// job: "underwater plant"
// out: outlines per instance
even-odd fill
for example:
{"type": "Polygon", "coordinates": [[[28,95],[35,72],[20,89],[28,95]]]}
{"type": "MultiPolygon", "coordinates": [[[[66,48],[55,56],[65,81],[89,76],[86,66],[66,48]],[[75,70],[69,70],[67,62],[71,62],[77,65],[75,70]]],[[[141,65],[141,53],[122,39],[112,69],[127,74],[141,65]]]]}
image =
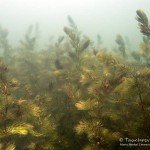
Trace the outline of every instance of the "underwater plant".
{"type": "Polygon", "coordinates": [[[3,29],[0,25],[0,49],[2,49],[3,53],[3,55],[5,62],[9,63],[12,51],[12,47],[10,45],[8,41],[8,33],[7,29],[3,29]]]}
{"type": "Polygon", "coordinates": [[[126,49],[124,40],[122,36],[121,35],[117,35],[116,38],[116,42],[118,45],[118,51],[120,51],[121,55],[124,57],[126,57],[126,49]]]}
{"type": "Polygon", "coordinates": [[[139,137],[144,138],[149,138],[150,132],[150,125],[149,121],[150,117],[150,67],[150,30],[148,16],[141,10],[137,10],[137,19],[141,32],[144,36],[141,44],[139,50],[131,52],[124,39],[121,35],[116,35],[116,42],[118,46],[118,50],[112,53],[101,47],[101,38],[98,33],[96,46],[88,37],[82,35],[73,19],[68,15],[69,27],[64,27],[64,31],[66,36],[62,35],[57,37],[55,42],[50,41],[48,46],[41,50],[38,48],[39,29],[38,25],[29,27],[26,32],[23,40],[21,40],[18,47],[14,48],[9,44],[7,31],[0,27],[0,47],[3,51],[0,58],[0,149],[5,150],[60,150],[83,150],[120,149],[119,139],[126,137],[135,138],[139,137]]]}
{"type": "Polygon", "coordinates": [[[68,36],[70,40],[70,43],[74,49],[73,51],[69,51],[68,53],[69,55],[73,60],[73,61],[77,62],[77,66],[80,67],[81,60],[81,56],[83,52],[87,49],[90,43],[90,40],[89,39],[85,39],[81,40],[81,34],[78,29],[72,18],[69,16],[68,15],[68,20],[70,24],[70,27],[72,28],[66,27],[64,27],[64,31],[68,36]]]}
{"type": "Polygon", "coordinates": [[[140,47],[140,52],[139,52],[141,57],[142,57],[144,62],[147,63],[148,66],[150,66],[150,24],[147,16],[144,11],[140,10],[137,10],[137,16],[136,18],[139,23],[140,32],[144,35],[143,40],[143,42],[140,47]]]}
{"type": "MultiPolygon", "coordinates": [[[[12,79],[10,80],[7,76],[8,69],[1,61],[0,64],[0,148],[3,149],[8,149],[9,146],[11,150],[11,148],[14,149],[30,149],[31,145],[35,149],[44,147],[44,145],[40,145],[41,141],[43,144],[43,140],[47,137],[51,138],[51,134],[53,134],[53,140],[55,136],[54,132],[55,128],[54,123],[52,122],[50,118],[50,113],[49,115],[45,114],[48,113],[42,107],[42,105],[38,105],[37,100],[37,96],[35,100],[29,101],[22,99],[18,99],[14,98],[13,94],[14,90],[18,89],[20,85],[16,79],[12,79]]],[[[52,148],[53,146],[52,142],[49,142],[48,146],[52,148]]]]}
{"type": "Polygon", "coordinates": [[[148,18],[144,11],[140,10],[137,10],[136,13],[137,13],[137,17],[136,18],[139,23],[139,25],[141,33],[145,34],[144,35],[149,37],[150,35],[150,27],[148,18]]]}

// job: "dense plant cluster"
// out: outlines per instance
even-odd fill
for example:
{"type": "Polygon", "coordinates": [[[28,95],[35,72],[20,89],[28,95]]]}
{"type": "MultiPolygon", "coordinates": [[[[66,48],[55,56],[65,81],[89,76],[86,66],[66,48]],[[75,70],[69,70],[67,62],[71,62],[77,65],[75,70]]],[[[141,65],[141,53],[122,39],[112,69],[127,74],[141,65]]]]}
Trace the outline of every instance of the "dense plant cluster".
{"type": "Polygon", "coordinates": [[[69,27],[64,27],[65,36],[60,36],[56,43],[51,42],[44,50],[38,50],[38,42],[39,34],[38,25],[29,27],[23,40],[21,40],[19,46],[15,48],[10,45],[8,39],[8,31],[0,27],[0,49],[2,52],[0,60],[0,149],[5,150],[82,150],[119,149],[119,138],[124,137],[128,137],[135,138],[139,137],[144,138],[150,138],[150,47],[150,27],[147,15],[142,10],[137,10],[137,19],[141,32],[144,36],[139,50],[130,52],[127,48],[125,40],[121,35],[117,35],[115,44],[119,47],[114,51],[109,52],[101,47],[101,38],[99,34],[97,36],[97,47],[93,43],[88,37],[82,35],[72,18],[68,15],[69,27]]]}

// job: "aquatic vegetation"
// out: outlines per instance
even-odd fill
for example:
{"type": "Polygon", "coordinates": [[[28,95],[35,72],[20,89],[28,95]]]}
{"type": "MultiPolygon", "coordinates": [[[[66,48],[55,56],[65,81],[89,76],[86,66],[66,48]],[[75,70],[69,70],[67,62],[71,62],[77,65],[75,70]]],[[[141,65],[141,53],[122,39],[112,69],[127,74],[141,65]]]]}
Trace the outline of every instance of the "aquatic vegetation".
{"type": "Polygon", "coordinates": [[[73,59],[73,61],[78,63],[77,66],[80,67],[81,60],[81,56],[83,52],[87,49],[90,43],[90,40],[85,38],[81,40],[81,34],[78,29],[72,18],[69,15],[68,19],[71,28],[67,27],[64,27],[64,31],[68,36],[70,38],[70,42],[71,46],[75,49],[73,50],[68,52],[69,56],[73,59]]]}
{"type": "Polygon", "coordinates": [[[9,63],[12,51],[11,53],[12,50],[12,47],[10,45],[8,41],[8,33],[7,29],[3,29],[0,25],[0,49],[2,49],[3,53],[3,55],[5,62],[9,63]]]}
{"type": "Polygon", "coordinates": [[[121,35],[117,35],[116,38],[116,42],[118,45],[118,51],[120,51],[121,55],[124,57],[126,57],[126,50],[124,49],[126,49],[124,40],[123,39],[121,35]]]}
{"type": "Polygon", "coordinates": [[[141,10],[137,10],[137,18],[136,16],[138,23],[139,21],[139,27],[141,32],[144,36],[143,39],[143,43],[141,43],[140,49],[140,53],[139,51],[141,57],[142,57],[144,62],[149,66],[150,64],[150,25],[147,15],[141,10]]]}
{"type": "Polygon", "coordinates": [[[24,149],[29,147],[32,142],[35,146],[35,140],[36,138],[40,138],[36,144],[38,147],[38,143],[41,142],[46,137],[53,133],[55,128],[54,124],[50,121],[50,115],[51,114],[47,115],[45,110],[41,107],[43,106],[38,104],[36,99],[29,102],[29,101],[22,99],[18,99],[14,98],[13,94],[14,90],[18,90],[15,88],[19,88],[20,85],[16,79],[11,80],[7,78],[7,67],[2,63],[0,63],[1,72],[0,85],[0,134],[0,138],[1,144],[0,142],[1,149],[6,149],[6,147],[10,146],[9,143],[13,147],[17,149],[24,149]],[[27,139],[30,137],[30,140],[27,139]]]}
{"type": "Polygon", "coordinates": [[[98,33],[97,35],[97,47],[99,50],[102,43],[102,40],[100,35],[98,33]]]}
{"type": "Polygon", "coordinates": [[[139,22],[139,26],[142,33],[147,36],[150,36],[150,27],[148,18],[146,14],[144,14],[146,13],[141,10],[137,10],[137,21],[139,22]]]}
{"type": "Polygon", "coordinates": [[[83,149],[87,150],[114,149],[119,149],[119,139],[124,137],[139,138],[149,138],[150,132],[150,76],[150,40],[149,21],[147,16],[142,10],[137,10],[137,19],[141,32],[144,36],[141,44],[139,50],[130,52],[122,35],[117,35],[115,40],[118,46],[117,51],[109,52],[101,48],[101,38],[99,34],[97,36],[97,46],[87,37],[83,36],[71,16],[68,15],[69,27],[64,27],[65,36],[59,36],[55,43],[50,41],[49,45],[40,51],[37,46],[39,35],[39,31],[38,26],[29,26],[23,40],[21,40],[19,46],[12,49],[7,38],[8,32],[0,27],[0,47],[3,51],[0,62],[0,149],[4,149],[16,150],[20,149],[35,150],[56,150],[60,149],[65,150],[78,150],[83,149]]]}

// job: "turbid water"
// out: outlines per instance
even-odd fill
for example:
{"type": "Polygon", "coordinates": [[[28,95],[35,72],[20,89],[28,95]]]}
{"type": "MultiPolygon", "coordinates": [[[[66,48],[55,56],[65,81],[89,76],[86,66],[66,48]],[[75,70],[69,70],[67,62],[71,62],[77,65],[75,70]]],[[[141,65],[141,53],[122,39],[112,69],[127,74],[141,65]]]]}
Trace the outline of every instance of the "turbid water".
{"type": "Polygon", "coordinates": [[[150,42],[150,0],[84,0],[27,0],[1,0],[0,3],[0,150],[97,150],[108,149],[112,150],[119,149],[149,149],[150,143],[150,42]]]}

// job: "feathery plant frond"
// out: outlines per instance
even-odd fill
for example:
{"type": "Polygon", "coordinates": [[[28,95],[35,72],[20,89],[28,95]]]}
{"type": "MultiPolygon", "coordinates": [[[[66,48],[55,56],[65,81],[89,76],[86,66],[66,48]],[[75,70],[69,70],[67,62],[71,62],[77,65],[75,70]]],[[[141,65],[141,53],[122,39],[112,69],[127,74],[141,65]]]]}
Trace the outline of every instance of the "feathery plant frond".
{"type": "Polygon", "coordinates": [[[70,15],[69,14],[67,18],[68,20],[70,25],[73,29],[77,29],[77,26],[74,21],[70,15]]]}
{"type": "Polygon", "coordinates": [[[116,38],[116,42],[118,45],[118,50],[122,53],[120,54],[124,57],[126,57],[126,49],[124,40],[122,36],[121,35],[117,35],[116,38]]]}
{"type": "Polygon", "coordinates": [[[9,33],[7,29],[3,29],[0,25],[0,49],[4,50],[3,51],[3,55],[6,62],[8,63],[10,60],[12,52],[12,48],[9,43],[8,39],[8,35],[9,33]]]}
{"type": "Polygon", "coordinates": [[[137,17],[136,18],[139,23],[139,25],[141,33],[143,33],[143,35],[145,35],[149,37],[150,35],[150,27],[148,18],[144,11],[140,10],[137,10],[136,13],[137,13],[137,17]]]}
{"type": "Polygon", "coordinates": [[[143,42],[140,47],[140,54],[143,59],[143,62],[147,64],[149,67],[150,65],[150,24],[147,16],[144,11],[140,10],[137,10],[137,16],[136,18],[139,23],[140,30],[143,35],[144,35],[143,40],[143,42]]]}
{"type": "Polygon", "coordinates": [[[81,40],[81,34],[78,29],[75,23],[71,17],[69,15],[68,20],[70,25],[70,29],[69,27],[64,27],[64,31],[67,35],[69,37],[71,46],[74,48],[74,51],[69,51],[68,54],[72,59],[76,64],[77,62],[77,66],[78,68],[81,64],[81,56],[83,52],[87,49],[90,44],[90,40],[88,39],[81,40]]]}
{"type": "Polygon", "coordinates": [[[29,51],[33,51],[36,45],[37,40],[39,36],[39,27],[37,23],[35,26],[31,25],[29,26],[25,34],[25,39],[20,41],[21,45],[22,43],[23,48],[29,51]],[[35,28],[35,33],[34,31],[35,28]]]}

